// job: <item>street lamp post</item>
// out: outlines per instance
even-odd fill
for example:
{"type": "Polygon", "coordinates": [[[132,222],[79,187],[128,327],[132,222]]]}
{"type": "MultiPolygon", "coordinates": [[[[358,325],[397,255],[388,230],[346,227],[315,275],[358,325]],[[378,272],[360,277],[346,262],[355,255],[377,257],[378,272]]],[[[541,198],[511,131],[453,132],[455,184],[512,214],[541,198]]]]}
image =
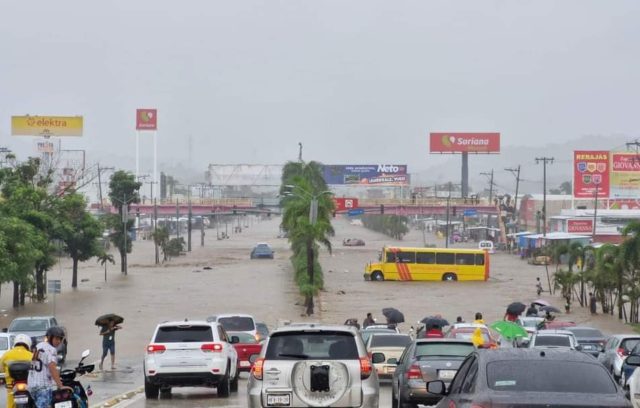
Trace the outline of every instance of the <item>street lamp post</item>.
{"type": "Polygon", "coordinates": [[[596,225],[597,219],[598,199],[598,195],[599,183],[595,183],[595,191],[594,195],[595,195],[593,223],[592,236],[592,242],[595,242],[596,236],[596,225]]]}

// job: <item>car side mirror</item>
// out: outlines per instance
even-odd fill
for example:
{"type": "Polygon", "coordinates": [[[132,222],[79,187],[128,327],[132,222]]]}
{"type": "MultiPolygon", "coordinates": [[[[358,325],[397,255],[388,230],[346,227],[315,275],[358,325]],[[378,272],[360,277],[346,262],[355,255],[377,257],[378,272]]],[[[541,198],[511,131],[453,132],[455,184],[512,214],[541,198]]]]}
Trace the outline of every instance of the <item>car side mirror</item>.
{"type": "Polygon", "coordinates": [[[582,351],[582,346],[580,345],[578,345],[574,348],[578,351],[582,351]]]}
{"type": "Polygon", "coordinates": [[[4,327],[6,328],[2,328],[2,332],[5,333],[9,332],[8,331],[8,328],[4,327]]]}
{"type": "Polygon", "coordinates": [[[630,355],[625,359],[625,363],[628,365],[635,366],[640,366],[640,355],[630,355]]]}
{"type": "Polygon", "coordinates": [[[445,395],[446,391],[446,387],[444,382],[440,380],[435,380],[437,381],[431,381],[427,382],[426,387],[428,393],[439,395],[445,395]]]}
{"type": "Polygon", "coordinates": [[[375,364],[383,363],[386,359],[386,356],[382,353],[373,353],[372,356],[372,363],[375,364]]]}
{"type": "Polygon", "coordinates": [[[236,344],[240,342],[240,340],[238,336],[231,336],[230,343],[232,344],[236,344]]]}
{"type": "Polygon", "coordinates": [[[391,358],[386,362],[389,364],[398,365],[398,359],[396,358],[391,358]]]}
{"type": "Polygon", "coordinates": [[[249,361],[252,365],[258,358],[260,356],[257,354],[253,354],[249,356],[249,361]]]}

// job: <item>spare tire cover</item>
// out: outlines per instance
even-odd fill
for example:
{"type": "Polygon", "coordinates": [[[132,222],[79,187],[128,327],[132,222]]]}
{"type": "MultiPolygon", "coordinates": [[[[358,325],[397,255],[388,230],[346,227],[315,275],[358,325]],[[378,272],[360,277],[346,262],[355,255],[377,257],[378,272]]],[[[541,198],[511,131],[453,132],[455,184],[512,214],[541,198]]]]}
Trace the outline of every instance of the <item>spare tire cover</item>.
{"type": "Polygon", "coordinates": [[[343,396],[350,385],[348,369],[343,363],[336,361],[299,361],[295,366],[292,372],[292,382],[295,393],[300,400],[309,406],[314,407],[320,407],[333,405],[343,396]],[[329,365],[329,379],[330,391],[326,392],[311,392],[310,369],[312,365],[329,365]]]}

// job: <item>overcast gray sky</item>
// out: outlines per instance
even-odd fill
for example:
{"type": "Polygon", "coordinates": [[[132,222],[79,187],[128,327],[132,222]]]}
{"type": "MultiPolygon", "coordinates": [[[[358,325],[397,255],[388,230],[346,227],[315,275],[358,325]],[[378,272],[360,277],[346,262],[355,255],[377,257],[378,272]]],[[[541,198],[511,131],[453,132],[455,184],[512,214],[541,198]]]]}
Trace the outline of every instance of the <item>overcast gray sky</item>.
{"type": "Polygon", "coordinates": [[[33,154],[32,138],[19,139],[10,137],[10,116],[22,114],[81,115],[85,116],[85,137],[62,142],[68,148],[88,149],[91,161],[98,160],[100,152],[128,155],[133,163],[135,108],[156,107],[159,111],[159,163],[173,163],[187,160],[189,136],[193,142],[192,168],[203,172],[207,163],[280,163],[297,157],[297,142],[304,143],[304,157],[331,164],[366,163],[407,163],[415,171],[443,158],[427,154],[429,131],[500,131],[503,145],[539,145],[570,140],[586,134],[622,134],[639,137],[640,53],[640,2],[636,0],[468,1],[161,1],[157,0],[87,1],[2,1],[0,5],[0,146],[9,146],[20,154],[33,154]]]}

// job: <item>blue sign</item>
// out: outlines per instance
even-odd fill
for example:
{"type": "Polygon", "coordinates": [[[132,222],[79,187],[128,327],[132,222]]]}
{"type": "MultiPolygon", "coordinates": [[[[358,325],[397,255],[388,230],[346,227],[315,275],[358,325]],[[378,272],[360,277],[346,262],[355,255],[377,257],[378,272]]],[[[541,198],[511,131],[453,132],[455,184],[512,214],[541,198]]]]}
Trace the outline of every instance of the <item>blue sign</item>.
{"type": "Polygon", "coordinates": [[[364,214],[364,209],[362,208],[358,208],[356,209],[352,209],[348,211],[348,215],[351,216],[355,216],[364,214]]]}
{"type": "Polygon", "coordinates": [[[323,168],[323,176],[327,184],[332,185],[365,185],[394,186],[409,185],[409,175],[407,171],[407,165],[389,164],[379,164],[377,165],[325,165],[323,168]]]}
{"type": "Polygon", "coordinates": [[[463,213],[464,216],[467,217],[477,216],[477,209],[465,209],[463,213]]]}

